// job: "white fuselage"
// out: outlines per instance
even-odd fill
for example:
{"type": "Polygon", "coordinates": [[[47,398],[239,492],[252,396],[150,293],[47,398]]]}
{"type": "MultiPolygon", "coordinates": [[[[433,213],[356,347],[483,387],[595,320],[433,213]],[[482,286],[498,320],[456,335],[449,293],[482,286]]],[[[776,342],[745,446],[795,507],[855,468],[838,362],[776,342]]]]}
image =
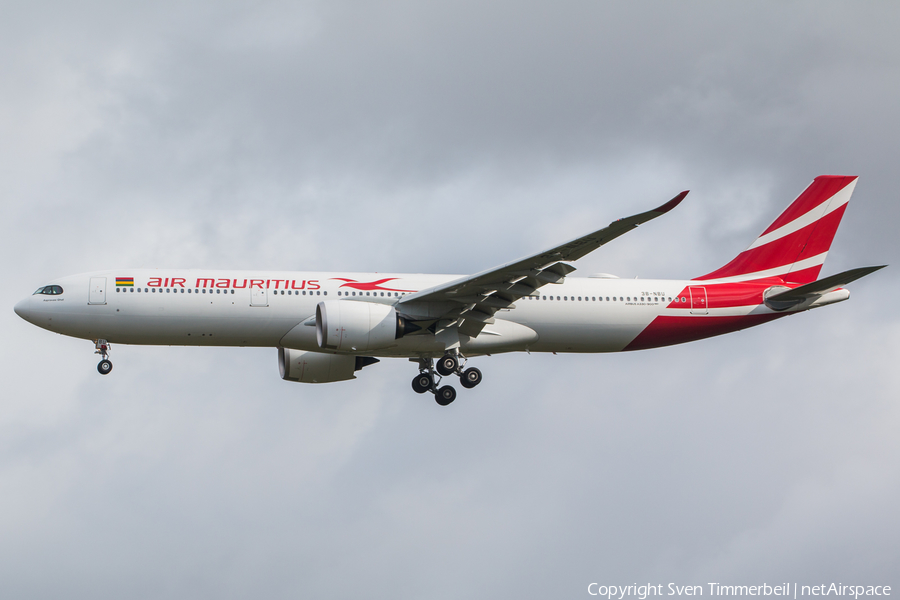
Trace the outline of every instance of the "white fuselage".
{"type": "MultiPolygon", "coordinates": [[[[454,275],[176,270],[117,270],[76,275],[53,281],[64,290],[60,295],[34,295],[16,305],[16,312],[40,327],[73,337],[127,344],[285,347],[300,350],[323,352],[316,339],[315,317],[317,304],[326,300],[388,304],[406,313],[419,311],[415,303],[401,303],[406,294],[459,278],[454,275]],[[115,283],[124,271],[132,281],[115,283]]],[[[655,319],[670,317],[702,324],[702,319],[756,315],[772,318],[778,315],[756,300],[718,308],[706,302],[706,290],[691,281],[568,277],[564,283],[545,286],[530,296],[517,301],[514,308],[500,310],[477,337],[461,339],[461,350],[470,355],[510,351],[559,352],[611,352],[625,350],[655,319]],[[702,305],[686,297],[686,290],[705,291],[702,305]]],[[[426,332],[403,337],[386,347],[358,353],[375,356],[404,356],[441,355],[445,346],[426,332]]],[[[678,343],[670,340],[655,345],[678,343]]]]}

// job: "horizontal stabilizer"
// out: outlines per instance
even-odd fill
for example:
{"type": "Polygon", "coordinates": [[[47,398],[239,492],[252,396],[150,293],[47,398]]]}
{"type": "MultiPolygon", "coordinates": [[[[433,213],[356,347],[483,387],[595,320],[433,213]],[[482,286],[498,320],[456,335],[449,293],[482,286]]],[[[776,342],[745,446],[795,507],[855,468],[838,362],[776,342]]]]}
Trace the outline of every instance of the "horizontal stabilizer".
{"type": "Polygon", "coordinates": [[[809,299],[826,294],[887,266],[881,265],[853,269],[812,282],[798,287],[774,294],[765,298],[766,304],[775,310],[783,310],[801,303],[809,299]]]}

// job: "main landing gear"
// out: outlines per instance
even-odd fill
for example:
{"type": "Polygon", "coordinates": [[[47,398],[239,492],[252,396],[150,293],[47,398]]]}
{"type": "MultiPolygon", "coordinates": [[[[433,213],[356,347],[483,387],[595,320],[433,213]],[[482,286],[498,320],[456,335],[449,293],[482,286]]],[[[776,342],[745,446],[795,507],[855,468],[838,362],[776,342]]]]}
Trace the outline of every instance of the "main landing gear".
{"type": "Polygon", "coordinates": [[[100,374],[105,375],[110,373],[113,367],[112,363],[108,358],[110,346],[106,340],[99,339],[95,341],[95,354],[99,354],[102,360],[98,364],[97,369],[100,374]]]}
{"type": "Polygon", "coordinates": [[[438,387],[441,378],[455,374],[459,376],[461,385],[465,388],[470,389],[481,383],[483,377],[481,371],[474,367],[463,370],[464,363],[460,364],[461,355],[457,354],[447,353],[438,362],[435,369],[430,358],[422,358],[418,360],[420,372],[412,381],[413,390],[419,394],[430,392],[434,394],[436,402],[442,406],[450,405],[456,398],[457,394],[456,389],[449,385],[438,387]]]}

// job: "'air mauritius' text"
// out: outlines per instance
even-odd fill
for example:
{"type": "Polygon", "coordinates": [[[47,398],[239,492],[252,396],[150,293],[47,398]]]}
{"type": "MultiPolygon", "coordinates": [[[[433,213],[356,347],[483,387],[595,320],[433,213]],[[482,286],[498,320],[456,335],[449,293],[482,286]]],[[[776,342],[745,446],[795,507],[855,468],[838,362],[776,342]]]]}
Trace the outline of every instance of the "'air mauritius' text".
{"type": "MultiPolygon", "coordinates": [[[[238,289],[249,288],[270,289],[317,290],[321,288],[319,280],[257,279],[229,279],[197,278],[195,285],[189,287],[202,288],[231,288],[238,289]]],[[[148,282],[147,287],[187,287],[187,278],[172,277],[174,278],[151,278],[148,282]]]]}

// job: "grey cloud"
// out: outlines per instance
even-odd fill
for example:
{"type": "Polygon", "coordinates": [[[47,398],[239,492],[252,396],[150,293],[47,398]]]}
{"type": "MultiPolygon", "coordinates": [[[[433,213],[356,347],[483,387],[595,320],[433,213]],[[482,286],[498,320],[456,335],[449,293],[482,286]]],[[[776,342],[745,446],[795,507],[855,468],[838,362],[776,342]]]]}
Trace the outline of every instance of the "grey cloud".
{"type": "Polygon", "coordinates": [[[477,359],[486,381],[445,411],[408,389],[413,367],[404,361],[384,361],[342,385],[302,386],[278,381],[274,350],[115,347],[113,375],[97,377],[89,343],[38,331],[12,314],[11,305],[49,278],[98,268],[171,266],[473,272],[556,243],[693,189],[683,206],[579,262],[577,275],[608,271],[626,277],[690,277],[715,269],[745,247],[814,176],[828,171],[862,176],[825,271],[895,261],[898,52],[894,6],[796,2],[732,6],[710,3],[190,3],[137,6],[98,2],[15,7],[0,26],[5,61],[0,67],[0,211],[4,260],[3,373],[6,384],[0,420],[0,578],[14,597],[551,597],[584,595],[588,583],[832,581],[898,584],[890,558],[897,555],[897,359],[896,278],[889,268],[853,285],[850,302],[725,337],[668,349],[611,356],[496,356],[477,359]]]}

